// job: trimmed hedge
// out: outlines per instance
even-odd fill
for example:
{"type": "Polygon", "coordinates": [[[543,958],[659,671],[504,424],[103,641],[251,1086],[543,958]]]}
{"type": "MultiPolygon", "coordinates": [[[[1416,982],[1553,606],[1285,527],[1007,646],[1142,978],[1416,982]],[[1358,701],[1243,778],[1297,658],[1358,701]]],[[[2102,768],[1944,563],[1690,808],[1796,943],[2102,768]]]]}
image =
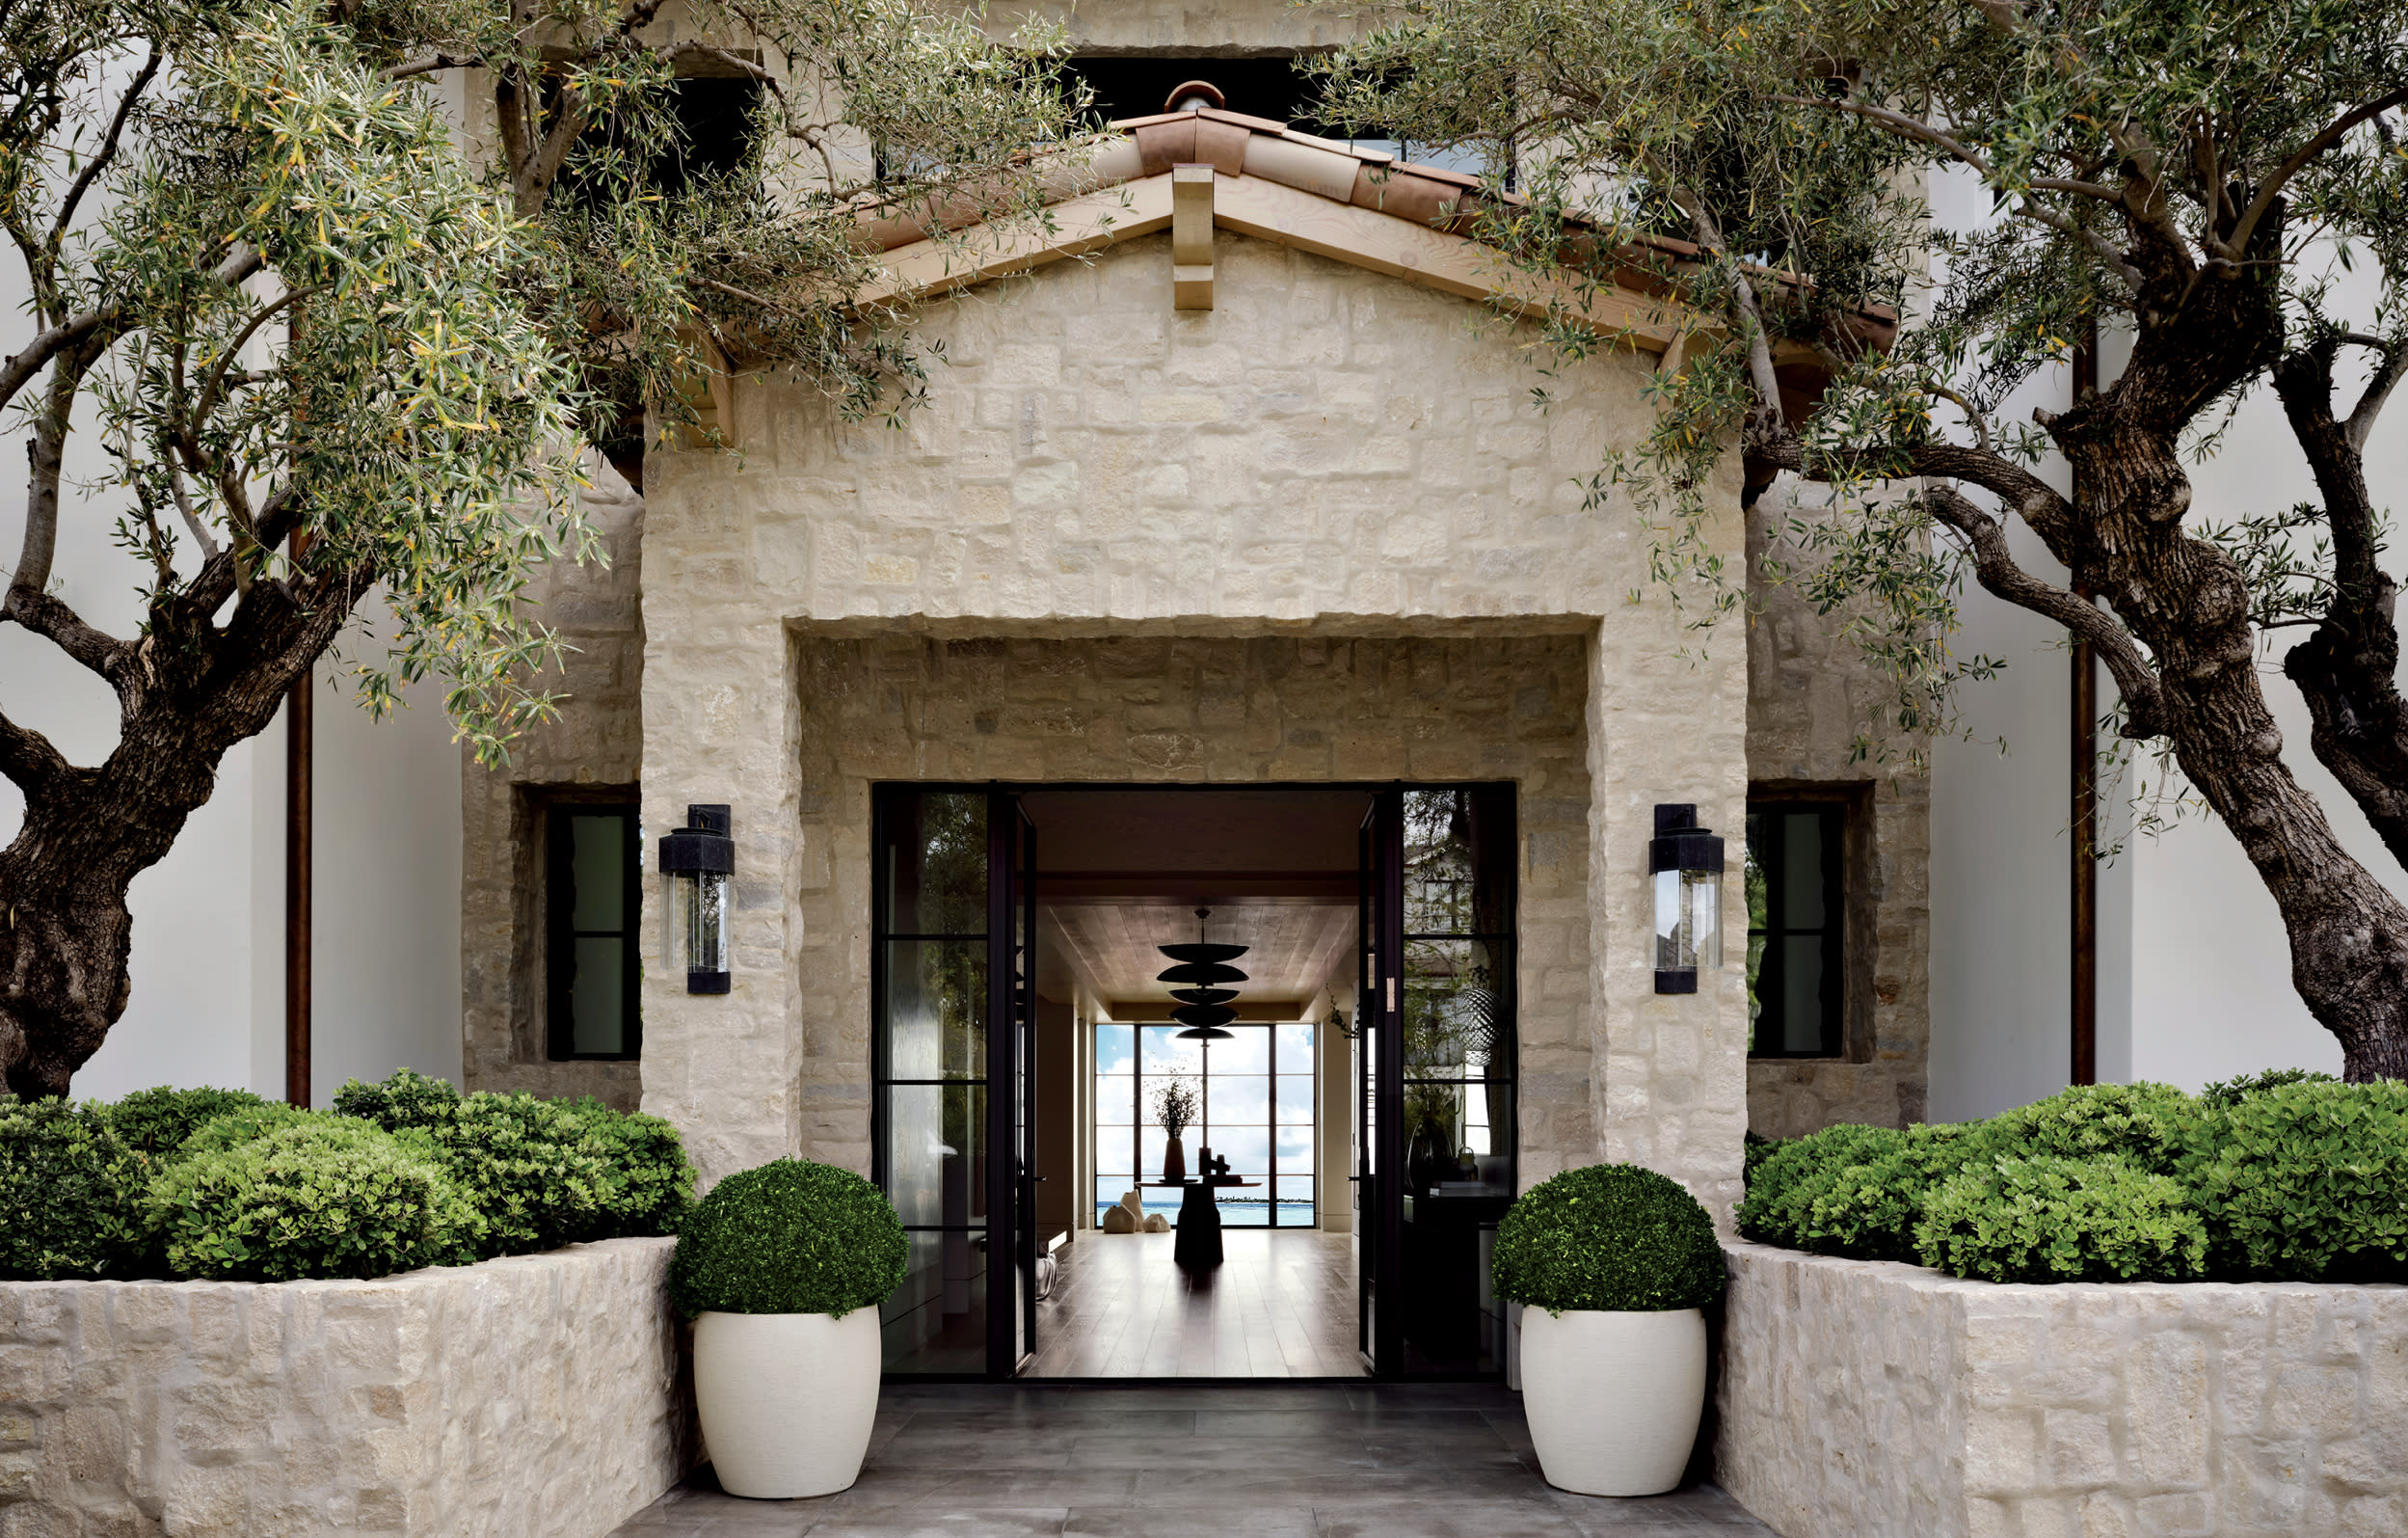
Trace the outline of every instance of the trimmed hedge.
{"type": "Polygon", "coordinates": [[[429,1143],[398,1137],[361,1120],[327,1114],[304,1114],[270,1132],[223,1149],[196,1153],[168,1169],[152,1183],[145,1201],[171,1266],[178,1275],[225,1280],[270,1281],[334,1277],[373,1278],[432,1264],[463,1262],[473,1255],[481,1224],[429,1143]]]}
{"type": "Polygon", "coordinates": [[[1518,1198],[1498,1226],[1492,1273],[1492,1287],[1499,1298],[1551,1310],[1664,1311],[1704,1307],[1720,1299],[1726,1280],[1724,1258],[1709,1214],[1683,1186],[1662,1174],[1631,1164],[1592,1166],[1560,1174],[1518,1198]]]}
{"type": "Polygon", "coordinates": [[[0,1278],[18,1280],[70,1280],[122,1274],[138,1265],[145,1245],[135,1201],[147,1172],[144,1163],[117,1135],[99,1102],[71,1103],[56,1097],[25,1102],[0,1093],[0,1278]]]}
{"type": "Polygon", "coordinates": [[[672,1232],[689,1202],[694,1174],[675,1129],[657,1118],[621,1114],[590,1099],[568,1105],[524,1095],[461,1094],[447,1083],[404,1070],[379,1085],[347,1084],[333,1113],[309,1113],[238,1090],[153,1088],[110,1104],[0,1099],[0,1279],[194,1276],[278,1280],[309,1276],[371,1276],[431,1263],[460,1263],[586,1240],[672,1232]]]}
{"type": "Polygon", "coordinates": [[[522,1253],[602,1238],[672,1231],[689,1198],[694,1174],[675,1129],[656,1118],[618,1113],[589,1098],[571,1105],[527,1094],[460,1093],[448,1084],[403,1069],[376,1086],[351,1080],[335,1096],[336,1111],[375,1122],[388,1131],[419,1133],[439,1147],[453,1178],[486,1220],[488,1254],[522,1253]]]}
{"type": "Polygon", "coordinates": [[[1956,1276],[2003,1282],[2044,1282],[2196,1280],[2205,1275],[2207,1241],[2205,1225],[2180,1182],[2112,1156],[2087,1160],[2037,1153],[1968,1167],[1929,1195],[1916,1229],[1916,1247],[1931,1265],[1956,1276]]]}
{"type": "Polygon", "coordinates": [[[688,1319],[704,1312],[843,1314],[881,1304],[904,1279],[909,1245],[898,1218],[883,1192],[850,1171],[802,1160],[781,1159],[728,1176],[691,1208],[681,1228],[670,1276],[672,1301],[688,1319]]]}
{"type": "Polygon", "coordinates": [[[2116,1156],[2150,1172],[2170,1173],[2181,1157],[2187,1123],[2197,1115],[2197,1103],[2178,1089],[2159,1083],[2078,1085],[1978,1123],[1990,1150],[1997,1156],[2053,1156],[2077,1159],[2116,1156]]]}
{"type": "Polygon", "coordinates": [[[2303,1070],[2277,1070],[2213,1086],[2197,1100],[2162,1084],[2078,1087],[1982,1122],[1895,1129],[1842,1125],[1778,1145],[1753,1165],[1737,1221],[1741,1234],[1762,1242],[1864,1259],[1916,1261],[1961,1276],[2013,1281],[2164,1280],[2408,1281],[2408,1084],[2347,1085],[2303,1070]]]}
{"type": "Polygon", "coordinates": [[[1842,1122],[1776,1146],[1751,1174],[1736,1219],[1740,1233],[1753,1240],[1795,1248],[1816,1248],[1806,1242],[1813,1226],[1813,1206],[1849,1167],[1865,1164],[1897,1150],[1906,1135],[1896,1129],[1842,1122]]]}
{"type": "Polygon", "coordinates": [[[2193,1125],[2181,1175],[2208,1222],[2219,1275],[2261,1280],[2408,1282],[2408,1085],[2395,1080],[2350,1086],[2327,1080],[2296,1080],[2250,1093],[2231,1104],[2208,1107],[2193,1125]]]}
{"type": "Polygon", "coordinates": [[[206,1087],[183,1089],[162,1086],[130,1093],[105,1108],[103,1115],[125,1147],[157,1161],[170,1160],[198,1129],[224,1115],[269,1106],[269,1102],[252,1092],[206,1087]]]}

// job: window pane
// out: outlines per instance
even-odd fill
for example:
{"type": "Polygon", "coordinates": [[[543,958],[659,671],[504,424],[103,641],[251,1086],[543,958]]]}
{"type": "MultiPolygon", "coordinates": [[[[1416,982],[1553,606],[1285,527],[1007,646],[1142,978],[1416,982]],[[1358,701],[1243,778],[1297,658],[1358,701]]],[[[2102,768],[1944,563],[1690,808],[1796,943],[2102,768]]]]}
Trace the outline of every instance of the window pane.
{"type": "Polygon", "coordinates": [[[985,1145],[985,1093],[982,1087],[967,1085],[894,1085],[888,1087],[887,1192],[904,1225],[984,1225],[983,1149],[985,1145]]]}
{"type": "Polygon", "coordinates": [[[1748,940],[1747,973],[1750,1029],[1750,1039],[1752,1050],[1770,1050],[1774,1044],[1763,1039],[1759,1034],[1765,1004],[1760,985],[1768,939],[1765,934],[1752,934],[1748,940]]]}
{"type": "Polygon", "coordinates": [[[893,797],[885,827],[890,933],[976,935],[984,933],[987,908],[987,852],[986,796],[982,793],[931,793],[893,797]]]}
{"type": "Polygon", "coordinates": [[[1095,1026],[1095,1070],[1099,1076],[1127,1074],[1135,1072],[1135,1031],[1131,1025],[1099,1021],[1095,1026]]]}
{"type": "MultiPolygon", "coordinates": [[[[1304,1221],[1310,1221],[1310,1208],[1316,1198],[1315,1178],[1308,1174],[1292,1175],[1284,1173],[1277,1179],[1276,1201],[1285,1207],[1291,1204],[1300,1204],[1305,1208],[1304,1221]]],[[[1290,1221],[1289,1213],[1283,1211],[1280,1218],[1283,1224],[1290,1221]]]]}
{"type": "Polygon", "coordinates": [[[623,814],[573,814],[569,820],[572,843],[571,877],[574,891],[570,926],[576,931],[622,931],[628,928],[625,916],[627,820],[623,814]]]}
{"type": "Polygon", "coordinates": [[[1278,1171],[1283,1178],[1290,1174],[1306,1174],[1314,1170],[1314,1138],[1311,1128],[1280,1128],[1275,1131],[1278,1171]]]}
{"type": "Polygon", "coordinates": [[[932,1373],[977,1373],[985,1369],[986,1267],[984,1251],[975,1233],[909,1233],[905,1280],[880,1308],[885,1363],[887,1371],[932,1373]]]}
{"type": "Polygon", "coordinates": [[[1215,1203],[1224,1227],[1267,1227],[1270,1223],[1270,1202],[1261,1191],[1233,1191],[1217,1197],[1215,1203]]]}
{"type": "Polygon", "coordinates": [[[1824,819],[1818,811],[1801,811],[1786,814],[1782,820],[1781,876],[1781,909],[1778,920],[1784,929],[1820,929],[1825,921],[1824,886],[1825,877],[1824,819]]]}
{"type": "Polygon", "coordinates": [[[1823,975],[1824,939],[1819,935],[1791,935],[1782,937],[1781,1017],[1783,1049],[1790,1052],[1820,1052],[1824,1047],[1823,975]]]}
{"type": "Polygon", "coordinates": [[[1176,1036],[1182,1027],[1174,1025],[1148,1025],[1139,1028],[1141,1046],[1141,1071],[1148,1076],[1176,1074],[1200,1075],[1203,1069],[1202,1042],[1192,1040],[1179,1040],[1176,1036]]]}
{"type": "Polygon", "coordinates": [[[1215,1071],[1209,1078],[1206,1119],[1208,1126],[1214,1128],[1238,1125],[1262,1126],[1270,1123],[1269,1078],[1263,1075],[1226,1076],[1215,1071]]]}
{"type": "Polygon", "coordinates": [[[986,944],[982,941],[889,941],[889,1077],[896,1079],[979,1078],[985,1070],[986,944]]]}
{"type": "Polygon", "coordinates": [[[1766,862],[1773,855],[1765,844],[1779,819],[1770,814],[1751,813],[1746,818],[1744,886],[1751,929],[1763,929],[1769,924],[1766,862]]]}
{"type": "Polygon", "coordinates": [[[1276,1123],[1284,1127],[1310,1127],[1315,1120],[1315,1081],[1311,1076],[1283,1074],[1276,1081],[1276,1123]]]}
{"type": "Polygon", "coordinates": [[[1478,1075],[1483,1065],[1499,1055],[1504,1025],[1502,1001],[1497,991],[1496,949],[1482,939],[1411,941],[1406,943],[1403,1000],[1405,1066],[1407,1076],[1478,1075]]]}
{"type": "Polygon", "coordinates": [[[575,975],[571,987],[572,1047],[577,1053],[615,1054],[625,1051],[625,939],[618,937],[588,937],[574,940],[575,975]]]}
{"type": "Polygon", "coordinates": [[[1270,1145],[1268,1129],[1260,1126],[1246,1127],[1228,1126],[1216,1128],[1209,1139],[1209,1145],[1217,1157],[1227,1159],[1232,1175],[1259,1179],[1268,1173],[1270,1145]]]}
{"type": "Polygon", "coordinates": [[[1274,1026],[1277,1072],[1288,1074],[1310,1072],[1313,1064],[1316,1027],[1310,1022],[1285,1022],[1274,1026]]]}
{"type": "Polygon", "coordinates": [[[1270,1031],[1268,1027],[1233,1025],[1227,1028],[1233,1033],[1230,1039],[1212,1042],[1206,1054],[1206,1063],[1217,1086],[1223,1074],[1261,1074],[1269,1072],[1270,1031]]]}
{"type": "MultiPolygon", "coordinates": [[[[1141,1128],[1138,1136],[1137,1175],[1144,1181],[1158,1181],[1162,1176],[1167,1142],[1166,1136],[1157,1124],[1141,1128]]],[[[1184,1153],[1190,1175],[1194,1176],[1197,1154],[1196,1130],[1191,1127],[1182,1137],[1184,1153]]]]}

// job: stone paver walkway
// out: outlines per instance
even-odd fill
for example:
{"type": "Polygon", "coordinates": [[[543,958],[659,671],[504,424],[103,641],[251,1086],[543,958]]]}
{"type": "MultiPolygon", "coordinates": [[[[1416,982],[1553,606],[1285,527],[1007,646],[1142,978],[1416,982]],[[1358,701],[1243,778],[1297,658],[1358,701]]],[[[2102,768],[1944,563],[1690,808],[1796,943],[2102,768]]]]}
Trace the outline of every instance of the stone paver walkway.
{"type": "Polygon", "coordinates": [[[1022,1538],[1026,1535],[1110,1535],[1113,1538],[1734,1538],[1772,1531],[1711,1485],[1631,1501],[1582,1498],[1556,1491],[1538,1476],[1518,1397],[1494,1385],[1146,1386],[888,1385],[863,1476],[849,1491],[814,1500],[754,1501],[722,1495],[705,1472],[617,1529],[619,1538],[1022,1538]]]}

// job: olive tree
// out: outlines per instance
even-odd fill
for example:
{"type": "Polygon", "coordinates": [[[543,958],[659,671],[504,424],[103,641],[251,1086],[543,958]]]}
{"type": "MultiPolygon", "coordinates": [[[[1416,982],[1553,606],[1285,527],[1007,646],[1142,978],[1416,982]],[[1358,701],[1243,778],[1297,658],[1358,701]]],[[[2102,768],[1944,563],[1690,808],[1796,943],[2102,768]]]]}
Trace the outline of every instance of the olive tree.
{"type": "MultiPolygon", "coordinates": [[[[1601,467],[1594,500],[1621,488],[1654,523],[1659,571],[1708,620],[1738,603],[1734,581],[1699,541],[1705,473],[1727,452],[1743,454],[1751,500],[1785,472],[1828,491],[1830,515],[1793,524],[1782,579],[1850,624],[1897,684],[1891,725],[1921,732],[1946,723],[1950,688],[1990,664],[1950,650],[1961,577],[2092,643],[2119,689],[2121,736],[2167,755],[2244,850],[2282,912],[2300,997],[2341,1042],[2350,1078],[2408,1075],[2408,909],[2338,839],[2325,811],[2286,763],[2260,660],[2274,655],[2314,720],[2310,743],[2398,859],[2408,859],[2408,726],[2382,512],[2363,456],[2408,361],[2407,3],[2385,0],[1408,0],[1393,21],[1328,65],[1330,112],[1416,140],[1481,146],[1525,195],[1485,204],[1483,231],[1528,266],[1569,262],[1592,283],[1639,267],[1706,319],[1657,391],[1660,417],[1647,443],[1601,467]],[[2274,391],[2314,476],[2314,499],[2211,527],[2192,512],[2192,474],[2234,403],[2259,388],[2274,391]],[[2098,326],[2129,337],[2129,363],[2112,383],[2061,410],[2008,419],[2009,394],[2098,326]],[[1935,229],[1917,194],[1936,174],[1979,178],[1995,215],[1974,229],[1935,229]],[[2376,275],[2377,298],[2347,312],[2331,282],[2338,263],[2376,275]],[[2019,563],[2008,534],[2019,522],[2072,579],[2019,563]],[[2072,467],[2072,496],[2039,472],[2047,449],[2072,467]]],[[[1597,346],[1568,303],[1549,317],[1563,350],[1597,346]]]]}
{"type": "Polygon", "coordinates": [[[626,457],[647,435],[694,428],[712,375],[737,366],[796,371],[851,412],[899,411],[915,397],[920,370],[899,308],[861,300],[878,271],[866,220],[917,220],[937,239],[969,209],[1007,222],[1042,207],[1030,148],[1067,140],[1080,121],[1040,36],[998,45],[967,20],[896,0],[784,0],[682,6],[668,22],[655,0],[19,0],[0,9],[0,214],[31,299],[0,375],[0,401],[29,455],[22,536],[0,614],[105,681],[120,705],[119,740],[99,764],[75,764],[25,723],[22,681],[0,678],[0,769],[24,795],[23,823],[0,853],[0,1072],[16,1094],[62,1093],[128,1003],[129,882],[168,852],[229,746],[257,733],[376,590],[392,619],[358,661],[362,702],[381,712],[406,680],[440,679],[457,730],[488,763],[556,702],[530,683],[560,644],[518,601],[535,565],[597,553],[576,502],[589,443],[626,457]],[[113,545],[141,599],[139,627],[109,634],[55,590],[54,553],[72,540],[113,545]],[[702,144],[682,93],[697,74],[743,83],[724,143],[702,144]],[[74,484],[67,444],[84,433],[106,472],[74,484]]]}

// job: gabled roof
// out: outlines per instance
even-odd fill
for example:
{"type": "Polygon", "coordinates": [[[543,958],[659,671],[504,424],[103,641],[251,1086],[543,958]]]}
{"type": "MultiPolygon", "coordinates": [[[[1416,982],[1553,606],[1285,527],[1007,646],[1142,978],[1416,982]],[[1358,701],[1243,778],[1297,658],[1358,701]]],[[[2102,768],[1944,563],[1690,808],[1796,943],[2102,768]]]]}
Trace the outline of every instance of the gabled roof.
{"type": "MultiPolygon", "coordinates": [[[[981,239],[979,208],[965,202],[943,220],[952,238],[928,239],[928,223],[915,215],[864,222],[862,239],[886,256],[888,279],[861,296],[866,302],[948,291],[1094,251],[1170,227],[1172,167],[1206,163],[1215,168],[1214,221],[1217,226],[1470,298],[1541,309],[1554,302],[1651,352],[1677,351],[1685,335],[1720,325],[1680,302],[1659,275],[1635,264],[1622,268],[1613,288],[1584,287],[1571,273],[1557,281],[1528,273],[1467,234],[1487,202],[1512,200],[1472,176],[1303,133],[1278,121],[1206,107],[1115,121],[1123,137],[1101,148],[1084,168],[1061,167],[1047,174],[1053,229],[999,227],[981,239]]],[[[1862,339],[1886,347],[1895,319],[1868,312],[1859,332],[1862,339]]],[[[1675,261],[1700,255],[1695,246],[1666,239],[1649,243],[1675,261]]]]}

